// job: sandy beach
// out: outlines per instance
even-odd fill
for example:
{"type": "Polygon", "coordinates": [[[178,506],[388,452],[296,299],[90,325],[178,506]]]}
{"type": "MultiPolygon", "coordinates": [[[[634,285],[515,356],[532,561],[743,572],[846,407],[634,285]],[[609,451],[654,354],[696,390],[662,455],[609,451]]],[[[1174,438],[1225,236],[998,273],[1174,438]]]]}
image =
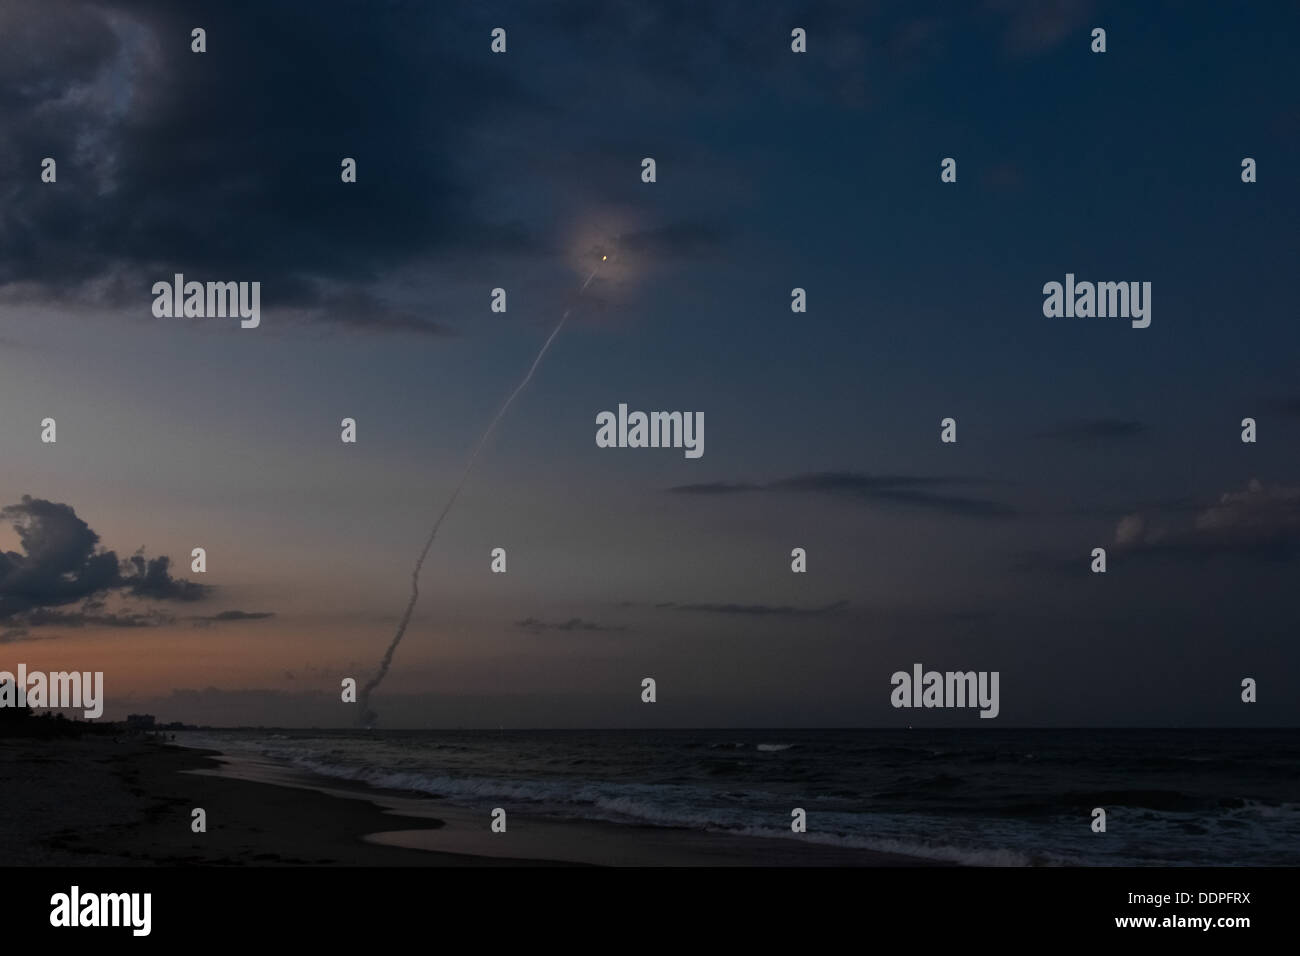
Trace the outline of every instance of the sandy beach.
{"type": "Polygon", "coordinates": [[[205,751],[134,739],[114,742],[112,738],[87,736],[76,740],[0,740],[0,770],[7,784],[0,791],[0,811],[9,823],[0,833],[0,852],[8,865],[417,866],[549,865],[760,866],[878,866],[929,865],[929,861],[852,849],[669,828],[562,821],[510,814],[507,833],[493,834],[488,826],[491,807],[478,812],[406,792],[383,791],[205,751]],[[191,811],[198,806],[207,812],[207,833],[191,833],[191,811]]]}
{"type": "MultiPolygon", "coordinates": [[[[362,841],[362,834],[393,828],[395,822],[379,807],[363,799],[339,799],[304,789],[291,789],[190,771],[216,767],[213,753],[138,741],[112,742],[111,738],[87,737],[74,740],[0,742],[0,762],[6,782],[0,807],[10,825],[3,827],[0,848],[8,865],[346,865],[379,866],[498,864],[502,860],[421,853],[362,841]],[[191,810],[199,806],[207,812],[207,833],[191,833],[191,810]]],[[[437,820],[401,821],[406,827],[437,826],[437,820]]]]}

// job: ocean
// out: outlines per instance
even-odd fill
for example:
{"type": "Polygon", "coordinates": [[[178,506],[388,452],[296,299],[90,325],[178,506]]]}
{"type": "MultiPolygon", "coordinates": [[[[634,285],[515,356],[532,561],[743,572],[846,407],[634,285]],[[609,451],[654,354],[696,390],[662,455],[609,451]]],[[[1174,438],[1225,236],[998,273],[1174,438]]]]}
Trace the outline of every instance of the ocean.
{"type": "Polygon", "coordinates": [[[412,791],[485,814],[497,805],[521,814],[809,841],[974,865],[1294,866],[1300,864],[1300,730],[916,730],[431,731],[191,731],[178,736],[180,742],[378,787],[412,791]],[[807,833],[791,833],[791,810],[806,810],[807,833]],[[1093,808],[1106,810],[1106,833],[1092,832],[1093,808]]]}

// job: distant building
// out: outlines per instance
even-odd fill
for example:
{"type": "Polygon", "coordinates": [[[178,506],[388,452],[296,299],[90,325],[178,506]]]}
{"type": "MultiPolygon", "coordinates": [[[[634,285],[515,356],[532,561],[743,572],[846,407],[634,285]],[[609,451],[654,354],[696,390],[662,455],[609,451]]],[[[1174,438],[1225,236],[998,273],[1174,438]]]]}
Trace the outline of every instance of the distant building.
{"type": "Polygon", "coordinates": [[[150,714],[129,714],[126,722],[129,730],[148,731],[152,731],[155,727],[155,716],[150,714]]]}

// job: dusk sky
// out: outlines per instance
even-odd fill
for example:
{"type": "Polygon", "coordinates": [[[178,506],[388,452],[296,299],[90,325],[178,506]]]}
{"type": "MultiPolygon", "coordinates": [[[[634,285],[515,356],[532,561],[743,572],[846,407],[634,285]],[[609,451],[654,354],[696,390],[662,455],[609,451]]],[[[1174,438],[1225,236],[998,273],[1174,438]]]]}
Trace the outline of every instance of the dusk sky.
{"type": "Polygon", "coordinates": [[[103,670],[108,718],[146,710],[163,719],[230,725],[349,726],[338,682],[371,674],[407,601],[412,564],[478,438],[567,308],[571,318],[489,442],[428,556],[415,617],[374,704],[387,727],[1296,725],[1300,720],[1300,335],[1294,288],[1300,203],[1300,110],[1294,5],[1162,4],[1167,16],[1072,0],[990,0],[968,4],[559,2],[553,4],[80,2],[9,0],[0,8],[0,508],[0,668],[103,670]],[[932,669],[1001,672],[1001,716],[891,709],[889,676],[918,662],[932,669]],[[596,415],[628,409],[704,412],[704,452],[596,447],[596,415]],[[186,279],[261,282],[262,320],[154,317],[152,284],[186,279]],[[1043,285],[1081,280],[1151,282],[1151,321],[1043,316],[1043,285]],[[114,573],[96,551],[127,558],[172,561],[114,573]],[[1259,680],[1259,703],[1241,703],[1242,678],[1259,680]],[[1094,547],[1108,549],[1107,574],[1089,572],[1094,547]],[[489,572],[494,547],[508,550],[508,573],[489,572]],[[357,443],[339,441],[342,418],[357,419],[357,443]],[[808,573],[791,573],[793,547],[807,549],[808,573]],[[942,418],[957,419],[957,443],[940,442],[942,418]],[[792,28],[807,29],[808,53],[791,52],[792,28]],[[207,549],[207,573],[190,572],[193,547],[207,549]],[[578,295],[603,249],[613,261],[578,295]],[[489,310],[494,287],[508,290],[508,312],[489,310]],[[957,159],[957,182],[940,182],[942,158],[957,159]],[[491,53],[492,28],[507,30],[507,53],[491,53]],[[659,683],[654,706],[639,699],[645,676],[659,683]],[[1106,53],[1089,51],[1093,27],[1107,30],[1106,53]],[[807,290],[807,313],[791,312],[792,288],[807,290]],[[340,181],[342,158],[356,158],[357,182],[340,181]],[[1257,160],[1258,182],[1242,183],[1242,158],[1257,160]],[[1257,419],[1258,442],[1241,442],[1244,417],[1257,419]],[[206,29],[207,53],[191,52],[192,28],[206,29]],[[41,182],[43,158],[57,159],[57,182],[41,182]],[[657,182],[641,181],[642,158],[656,159],[657,182]],[[44,418],[57,420],[57,443],[41,442],[44,418]]]}

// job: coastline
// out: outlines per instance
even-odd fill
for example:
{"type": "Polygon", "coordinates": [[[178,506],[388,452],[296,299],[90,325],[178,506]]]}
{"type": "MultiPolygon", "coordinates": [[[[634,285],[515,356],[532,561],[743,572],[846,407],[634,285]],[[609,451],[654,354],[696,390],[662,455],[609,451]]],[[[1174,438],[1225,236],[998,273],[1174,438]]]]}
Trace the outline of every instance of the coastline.
{"type": "Polygon", "coordinates": [[[532,866],[543,865],[684,866],[932,866],[936,861],[804,842],[670,828],[549,819],[508,812],[507,833],[493,834],[488,826],[490,809],[468,810],[420,794],[382,790],[202,750],[140,740],[121,741],[87,736],[76,740],[0,740],[0,773],[9,783],[0,790],[0,809],[15,825],[6,829],[0,854],[8,865],[99,866],[144,865],[261,866],[532,866]],[[207,813],[207,833],[191,832],[191,810],[200,807],[207,813]]]}
{"type": "MultiPolygon", "coordinates": [[[[145,741],[87,737],[67,740],[0,740],[0,777],[6,777],[0,809],[13,824],[4,828],[0,852],[7,865],[74,866],[421,866],[536,865],[531,861],[424,852],[365,842],[361,835],[393,828],[395,820],[367,799],[342,799],[309,790],[275,786],[221,775],[219,753],[145,741]],[[208,817],[206,833],[191,832],[191,810],[201,806],[208,817]]],[[[404,826],[438,827],[438,819],[401,821],[404,826]]]]}

